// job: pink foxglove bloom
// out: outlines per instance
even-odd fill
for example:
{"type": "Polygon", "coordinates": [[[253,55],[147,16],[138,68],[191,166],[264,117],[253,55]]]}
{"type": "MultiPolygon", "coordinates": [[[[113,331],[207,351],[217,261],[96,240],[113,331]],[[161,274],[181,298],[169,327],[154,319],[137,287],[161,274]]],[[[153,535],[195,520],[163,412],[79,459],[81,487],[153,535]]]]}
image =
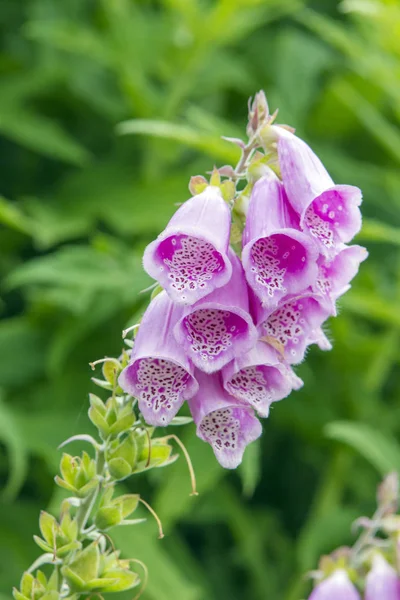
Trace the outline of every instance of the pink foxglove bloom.
{"type": "Polygon", "coordinates": [[[272,402],[280,400],[288,396],[293,389],[299,389],[303,384],[302,380],[296,376],[290,367],[284,364],[277,351],[267,343],[259,341],[248,353],[239,356],[222,370],[222,376],[224,387],[230,395],[251,405],[261,417],[268,417],[270,406],[272,402]]]}
{"type": "Polygon", "coordinates": [[[174,330],[177,342],[186,352],[191,361],[200,369],[209,373],[217,371],[237,356],[251,349],[256,342],[258,334],[249,312],[248,291],[242,267],[238,258],[231,250],[229,256],[233,269],[232,276],[230,280],[224,287],[217,289],[208,296],[202,299],[192,306],[184,309],[183,316],[177,324],[174,330]]]}
{"type": "Polygon", "coordinates": [[[223,199],[219,189],[214,186],[209,186],[204,191],[185,202],[176,212],[163,232],[146,248],[143,259],[144,268],[167,292],[173,301],[177,303],[191,305],[214,290],[226,284],[230,280],[232,270],[230,261],[227,255],[229,245],[231,214],[229,206],[223,199]]]}
{"type": "Polygon", "coordinates": [[[198,384],[193,374],[194,368],[181,346],[176,343],[173,334],[173,328],[177,321],[181,317],[183,308],[173,304],[166,293],[162,292],[153,299],[142,319],[132,352],[130,363],[122,372],[119,379],[120,386],[127,393],[138,398],[139,408],[147,423],[154,426],[166,426],[176,414],[184,401],[193,396],[198,391],[198,384]]]}
{"type": "Polygon", "coordinates": [[[361,600],[360,594],[352,583],[346,571],[342,569],[338,569],[326,579],[317,585],[311,594],[308,600],[361,600]]]}
{"type": "Polygon", "coordinates": [[[335,185],[322,163],[307,144],[299,138],[286,130],[279,128],[278,155],[283,183],[290,202],[300,217],[300,226],[306,231],[318,242],[321,252],[328,256],[336,254],[336,246],[340,243],[348,243],[361,228],[361,214],[359,208],[362,198],[360,188],[348,185],[335,185]]]}
{"type": "Polygon", "coordinates": [[[316,245],[311,237],[299,230],[299,220],[287,199],[283,185],[271,170],[271,175],[262,177],[255,185],[252,192],[244,230],[242,259],[247,281],[266,308],[274,308],[287,296],[300,293],[312,284],[317,275],[317,267],[316,263],[318,252],[316,245]]]}
{"type": "Polygon", "coordinates": [[[192,416],[196,425],[198,437],[210,444],[219,463],[225,468],[234,469],[241,463],[246,446],[260,437],[262,430],[261,424],[255,415],[252,408],[229,395],[223,387],[220,373],[209,375],[196,370],[196,376],[199,383],[199,392],[188,401],[192,416]]]}
{"type": "Polygon", "coordinates": [[[322,323],[331,315],[331,310],[311,294],[289,299],[274,311],[268,313],[257,301],[253,302],[257,325],[262,339],[268,342],[281,351],[288,364],[297,364],[303,360],[307,346],[315,343],[323,350],[330,350],[332,346],[321,329],[322,323]]]}
{"type": "Polygon", "coordinates": [[[365,248],[357,245],[351,246],[344,246],[333,259],[329,260],[321,254],[318,260],[318,275],[314,283],[313,288],[314,293],[321,296],[332,308],[333,314],[336,314],[335,301],[350,289],[350,282],[358,272],[360,263],[366,259],[368,254],[365,248]]]}
{"type": "Polygon", "coordinates": [[[382,555],[375,555],[373,561],[372,568],[366,577],[365,600],[400,600],[400,580],[394,568],[384,559],[382,555]]]}

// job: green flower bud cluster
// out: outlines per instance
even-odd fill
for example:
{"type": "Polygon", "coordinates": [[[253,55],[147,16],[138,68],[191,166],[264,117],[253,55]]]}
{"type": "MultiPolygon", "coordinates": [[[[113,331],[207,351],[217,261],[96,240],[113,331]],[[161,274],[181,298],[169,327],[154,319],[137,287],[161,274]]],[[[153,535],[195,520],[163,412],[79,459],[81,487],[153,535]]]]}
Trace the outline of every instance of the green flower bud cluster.
{"type": "MultiPolygon", "coordinates": [[[[137,559],[121,559],[106,532],[119,525],[138,525],[146,519],[131,517],[141,502],[156,520],[159,528],[159,538],[163,537],[161,522],[151,507],[137,494],[118,493],[118,484],[130,476],[153,468],[167,466],[178,458],[169,442],[173,438],[181,445],[179,439],[173,435],[155,438],[155,429],[146,425],[137,411],[135,398],[125,395],[118,385],[118,377],[128,360],[128,353],[124,350],[119,360],[112,358],[101,360],[104,379],[93,379],[94,383],[111,394],[104,402],[98,395],[90,394],[89,418],[98,431],[98,440],[87,434],[73,436],[60,446],[79,441],[89,443],[93,449],[89,452],[83,451],[78,457],[64,452],[60,462],[60,474],[55,477],[56,484],[70,495],[62,502],[58,518],[45,511],[41,512],[39,520],[40,535],[34,536],[34,540],[43,553],[22,577],[19,589],[13,589],[14,600],[77,600],[89,594],[102,594],[125,591],[146,582],[147,568],[137,559]],[[39,567],[52,564],[53,572],[48,580],[39,567]],[[145,578],[141,577],[132,569],[137,564],[141,565],[145,578]]],[[[188,419],[176,418],[174,425],[184,424],[188,419]]],[[[195,494],[193,470],[189,460],[189,467],[195,494]]],[[[188,453],[182,448],[186,458],[188,453]]]]}

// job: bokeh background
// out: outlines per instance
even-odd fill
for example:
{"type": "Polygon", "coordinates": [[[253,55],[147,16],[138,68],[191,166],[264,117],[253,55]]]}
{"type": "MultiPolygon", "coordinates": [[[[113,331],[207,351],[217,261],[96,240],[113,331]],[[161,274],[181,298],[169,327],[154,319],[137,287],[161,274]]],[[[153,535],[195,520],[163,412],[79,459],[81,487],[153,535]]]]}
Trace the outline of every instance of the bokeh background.
{"type": "Polygon", "coordinates": [[[40,508],[57,508],[59,497],[53,482],[60,454],[55,447],[69,435],[87,431],[87,393],[94,390],[88,361],[121,351],[121,331],[142,309],[149,296],[137,294],[150,283],[141,269],[141,251],[166,223],[177,203],[187,199],[188,177],[237,160],[236,149],[219,137],[244,135],[248,97],[263,88],[273,109],[280,108],[278,121],[293,125],[321,156],[337,182],[354,184],[363,188],[365,225],[357,241],[366,245],[371,255],[341,306],[340,316],[328,325],[334,348],[329,354],[313,348],[297,372],[305,381],[304,389],[275,406],[265,424],[262,442],[249,448],[243,466],[233,474],[219,468],[209,448],[195,438],[193,425],[179,430],[189,448],[198,475],[199,499],[190,498],[187,470],[183,461],[128,482],[128,488],[143,494],[159,512],[168,536],[159,542],[154,522],[124,530],[115,538],[125,554],[145,560],[151,574],[144,600],[262,600],[298,600],[308,594],[302,573],[317,566],[318,556],[352,540],[350,525],[357,516],[373,512],[376,486],[383,473],[400,466],[400,344],[400,127],[400,3],[396,0],[303,0],[2,0],[0,7],[1,36],[0,145],[0,271],[1,275],[0,370],[0,599],[10,599],[10,589],[38,553],[32,540],[40,508]],[[117,124],[132,119],[130,134],[120,135],[117,124]]]}

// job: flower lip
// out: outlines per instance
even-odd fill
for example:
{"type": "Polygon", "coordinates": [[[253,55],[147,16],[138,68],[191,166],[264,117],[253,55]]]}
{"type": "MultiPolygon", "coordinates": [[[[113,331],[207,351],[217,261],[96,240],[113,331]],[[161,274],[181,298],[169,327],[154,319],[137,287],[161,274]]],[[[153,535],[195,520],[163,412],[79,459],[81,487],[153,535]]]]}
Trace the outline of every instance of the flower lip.
{"type": "Polygon", "coordinates": [[[284,187],[272,170],[256,182],[251,195],[243,237],[242,261],[248,283],[266,307],[273,308],[287,296],[302,292],[311,285],[317,274],[316,262],[318,255],[317,246],[310,236],[300,230],[299,218],[288,200],[284,187]]]}
{"type": "Polygon", "coordinates": [[[269,311],[262,307],[259,301],[253,295],[253,308],[257,326],[263,340],[271,344],[281,352],[288,364],[297,364],[303,360],[307,346],[315,343],[323,350],[331,350],[331,345],[321,329],[322,324],[332,313],[331,307],[322,302],[319,297],[310,292],[289,298],[275,310],[269,311]]]}
{"type": "Polygon", "coordinates": [[[185,347],[193,363],[200,369],[208,373],[214,372],[219,370],[239,353],[248,351],[254,344],[257,338],[257,331],[249,314],[241,308],[213,302],[204,302],[196,309],[191,311],[178,322],[174,330],[177,341],[185,347]]]}
{"type": "Polygon", "coordinates": [[[166,426],[176,414],[184,401],[196,393],[198,389],[198,384],[193,374],[194,369],[185,352],[176,342],[172,334],[172,329],[182,314],[183,308],[173,304],[166,293],[162,292],[153,299],[144,315],[136,337],[129,364],[122,372],[119,379],[119,384],[125,392],[138,398],[139,407],[146,421],[150,424],[156,426],[166,426]]]}
{"type": "Polygon", "coordinates": [[[350,289],[350,282],[358,272],[360,264],[368,257],[368,253],[366,249],[357,245],[348,246],[342,245],[338,249],[336,256],[332,259],[328,260],[321,254],[318,260],[318,274],[313,286],[313,293],[329,306],[334,316],[337,314],[335,301],[350,289]]]}
{"type": "Polygon", "coordinates": [[[210,186],[203,192],[184,203],[176,212],[163,232],[145,250],[143,260],[144,269],[163,286],[175,303],[191,305],[217,288],[226,284],[231,277],[232,267],[227,254],[229,245],[230,225],[231,216],[229,207],[223,199],[218,188],[210,186]]]}
{"type": "Polygon", "coordinates": [[[266,307],[273,308],[287,296],[303,292],[315,278],[318,272],[316,262],[318,254],[315,244],[307,235],[300,231],[290,228],[276,230],[267,236],[261,235],[250,242],[243,248],[242,259],[247,281],[266,307]]]}
{"type": "Polygon", "coordinates": [[[300,216],[301,227],[311,235],[318,245],[321,252],[327,255],[334,255],[336,243],[348,243],[361,228],[361,214],[359,208],[362,197],[359,188],[347,185],[335,185],[332,179],[320,160],[305,142],[291,133],[282,129],[278,133],[278,157],[284,186],[289,200],[293,207],[300,216]]]}
{"type": "Polygon", "coordinates": [[[196,375],[200,385],[198,393],[188,401],[191,412],[197,428],[197,436],[210,444],[218,461],[224,468],[233,469],[240,464],[246,446],[257,439],[261,434],[262,430],[260,422],[256,417],[252,408],[229,395],[222,385],[220,373],[209,375],[196,370],[196,375]]]}
{"type": "Polygon", "coordinates": [[[310,201],[305,207],[300,220],[301,227],[310,234],[317,242],[322,253],[328,255],[336,254],[336,244],[347,243],[361,230],[361,214],[359,208],[361,201],[361,191],[354,186],[346,185],[337,185],[326,190],[321,194],[310,201]]]}
{"type": "Polygon", "coordinates": [[[134,358],[132,363],[121,373],[119,383],[122,388],[138,398],[140,409],[147,423],[154,426],[166,426],[176,414],[184,401],[193,396],[198,390],[198,383],[194,376],[180,363],[161,353],[156,355],[142,356],[134,358]]]}
{"type": "Polygon", "coordinates": [[[230,363],[223,369],[222,374],[223,383],[226,391],[231,395],[252,406],[261,417],[268,417],[271,403],[282,399],[289,395],[292,390],[302,388],[303,382],[294,373],[289,366],[283,363],[275,349],[266,343],[259,341],[254,348],[230,363]]]}
{"type": "Polygon", "coordinates": [[[200,369],[209,373],[217,371],[238,355],[249,350],[256,342],[258,334],[249,312],[248,293],[243,271],[238,258],[231,250],[229,256],[233,269],[232,277],[226,286],[215,290],[206,298],[199,301],[193,306],[185,308],[182,316],[174,328],[174,334],[177,341],[187,353],[193,363],[200,369]]]}

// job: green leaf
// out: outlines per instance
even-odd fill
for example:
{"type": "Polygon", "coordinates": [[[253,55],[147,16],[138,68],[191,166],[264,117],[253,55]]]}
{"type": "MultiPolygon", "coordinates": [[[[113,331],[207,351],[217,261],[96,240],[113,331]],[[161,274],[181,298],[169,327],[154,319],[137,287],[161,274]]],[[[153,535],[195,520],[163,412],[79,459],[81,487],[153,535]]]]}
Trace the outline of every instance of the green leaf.
{"type": "Polygon", "coordinates": [[[387,243],[400,246],[400,229],[373,219],[364,218],[361,232],[357,236],[357,241],[378,242],[387,243]]]}
{"type": "Polygon", "coordinates": [[[28,218],[13,204],[4,198],[5,197],[0,196],[0,223],[10,228],[25,234],[30,235],[31,233],[31,226],[28,218]]]}
{"type": "Polygon", "coordinates": [[[2,496],[4,500],[9,501],[15,498],[23,484],[27,472],[28,462],[27,451],[22,431],[11,409],[7,406],[0,393],[0,438],[7,448],[9,460],[9,469],[8,480],[2,491],[2,496]]]}
{"type": "Polygon", "coordinates": [[[30,149],[55,159],[79,166],[84,164],[89,160],[90,156],[89,152],[75,140],[65,131],[61,127],[58,123],[36,113],[34,113],[25,108],[19,108],[14,112],[2,113],[0,119],[0,132],[14,141],[23,145],[30,149]]]}
{"type": "Polygon", "coordinates": [[[235,163],[241,154],[235,146],[217,137],[204,132],[199,131],[186,125],[176,124],[164,121],[138,119],[123,122],[118,125],[117,132],[121,135],[144,135],[169,139],[189,146],[228,163],[235,163]]]}
{"type": "Polygon", "coordinates": [[[400,470],[400,446],[394,438],[368,425],[361,423],[346,421],[330,422],[325,428],[325,433],[328,437],[337,441],[343,442],[349,445],[368,461],[384,476],[390,472],[400,470]]]}

